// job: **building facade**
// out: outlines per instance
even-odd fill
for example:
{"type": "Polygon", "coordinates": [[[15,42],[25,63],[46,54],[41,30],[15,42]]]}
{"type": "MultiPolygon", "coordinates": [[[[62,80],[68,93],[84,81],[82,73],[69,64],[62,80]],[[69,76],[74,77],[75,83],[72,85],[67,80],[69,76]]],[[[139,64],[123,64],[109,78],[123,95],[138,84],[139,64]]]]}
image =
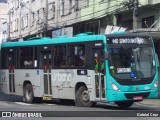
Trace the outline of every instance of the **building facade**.
{"type": "Polygon", "coordinates": [[[75,23],[80,22],[80,18],[79,5],[82,2],[78,0],[66,0],[68,1],[62,0],[9,0],[8,3],[8,14],[9,12],[8,20],[10,28],[9,31],[9,39],[11,40],[26,39],[33,36],[52,36],[52,31],[55,30],[64,28],[66,26],[70,26],[75,23]]]}
{"type": "Polygon", "coordinates": [[[0,3],[0,44],[1,42],[6,40],[7,28],[6,28],[6,24],[5,23],[6,23],[7,20],[7,4],[6,3],[0,3]],[[5,25],[4,25],[5,24],[5,25]]]}
{"type": "Polygon", "coordinates": [[[9,12],[8,21],[9,27],[10,27],[8,36],[10,40],[27,39],[34,36],[46,36],[53,37],[53,34],[64,35],[65,28],[71,28],[65,30],[72,35],[83,32],[93,32],[96,34],[104,34],[106,29],[107,25],[118,26],[124,27],[131,31],[138,32],[146,32],[150,31],[154,36],[156,40],[159,39],[158,33],[160,28],[160,9],[159,11],[160,1],[158,0],[138,0],[138,10],[136,14],[138,19],[137,24],[137,28],[133,30],[133,12],[134,0],[8,0],[8,14],[9,12]]]}

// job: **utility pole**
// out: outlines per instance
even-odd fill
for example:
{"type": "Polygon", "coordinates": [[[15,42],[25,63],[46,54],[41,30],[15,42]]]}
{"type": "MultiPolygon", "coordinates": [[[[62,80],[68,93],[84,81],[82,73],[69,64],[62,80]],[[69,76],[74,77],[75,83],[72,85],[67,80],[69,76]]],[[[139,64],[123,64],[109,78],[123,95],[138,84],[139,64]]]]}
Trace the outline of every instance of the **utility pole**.
{"type": "Polygon", "coordinates": [[[45,36],[47,36],[48,24],[48,0],[46,0],[45,11],[45,19],[44,28],[44,32],[45,36]]]}
{"type": "Polygon", "coordinates": [[[137,0],[133,0],[133,30],[137,29],[138,27],[138,7],[139,1],[137,0]]]}

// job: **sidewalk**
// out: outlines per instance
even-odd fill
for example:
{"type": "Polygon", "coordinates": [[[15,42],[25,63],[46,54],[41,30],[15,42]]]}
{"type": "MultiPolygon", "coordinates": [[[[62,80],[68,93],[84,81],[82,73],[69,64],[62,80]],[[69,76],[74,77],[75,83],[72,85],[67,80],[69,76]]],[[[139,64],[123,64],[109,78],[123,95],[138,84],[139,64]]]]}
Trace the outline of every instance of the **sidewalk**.
{"type": "Polygon", "coordinates": [[[142,101],[137,103],[140,104],[147,105],[160,107],[160,99],[145,99],[142,101]]]}

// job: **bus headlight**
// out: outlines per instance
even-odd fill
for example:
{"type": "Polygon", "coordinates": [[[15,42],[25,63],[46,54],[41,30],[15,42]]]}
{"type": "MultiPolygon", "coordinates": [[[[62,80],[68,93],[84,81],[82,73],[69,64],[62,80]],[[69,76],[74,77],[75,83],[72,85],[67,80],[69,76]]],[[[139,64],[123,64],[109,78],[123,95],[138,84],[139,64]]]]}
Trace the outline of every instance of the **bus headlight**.
{"type": "Polygon", "coordinates": [[[158,81],[156,81],[153,86],[152,89],[156,89],[158,86],[158,81]]]}
{"type": "Polygon", "coordinates": [[[119,91],[121,91],[114,83],[110,83],[113,89],[113,90],[121,92],[119,91]]]}

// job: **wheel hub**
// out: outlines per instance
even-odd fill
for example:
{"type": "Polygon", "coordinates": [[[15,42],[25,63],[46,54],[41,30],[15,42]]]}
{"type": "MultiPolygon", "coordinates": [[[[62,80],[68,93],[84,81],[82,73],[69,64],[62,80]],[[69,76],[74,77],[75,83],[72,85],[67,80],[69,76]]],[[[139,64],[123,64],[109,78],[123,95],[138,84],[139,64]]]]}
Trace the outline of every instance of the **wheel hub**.
{"type": "Polygon", "coordinates": [[[87,90],[86,90],[84,91],[83,91],[81,96],[82,100],[82,101],[87,102],[89,102],[90,98],[89,99],[89,94],[87,90]]]}
{"type": "Polygon", "coordinates": [[[30,89],[29,88],[26,95],[27,99],[30,99],[32,95],[32,93],[30,89]]]}

